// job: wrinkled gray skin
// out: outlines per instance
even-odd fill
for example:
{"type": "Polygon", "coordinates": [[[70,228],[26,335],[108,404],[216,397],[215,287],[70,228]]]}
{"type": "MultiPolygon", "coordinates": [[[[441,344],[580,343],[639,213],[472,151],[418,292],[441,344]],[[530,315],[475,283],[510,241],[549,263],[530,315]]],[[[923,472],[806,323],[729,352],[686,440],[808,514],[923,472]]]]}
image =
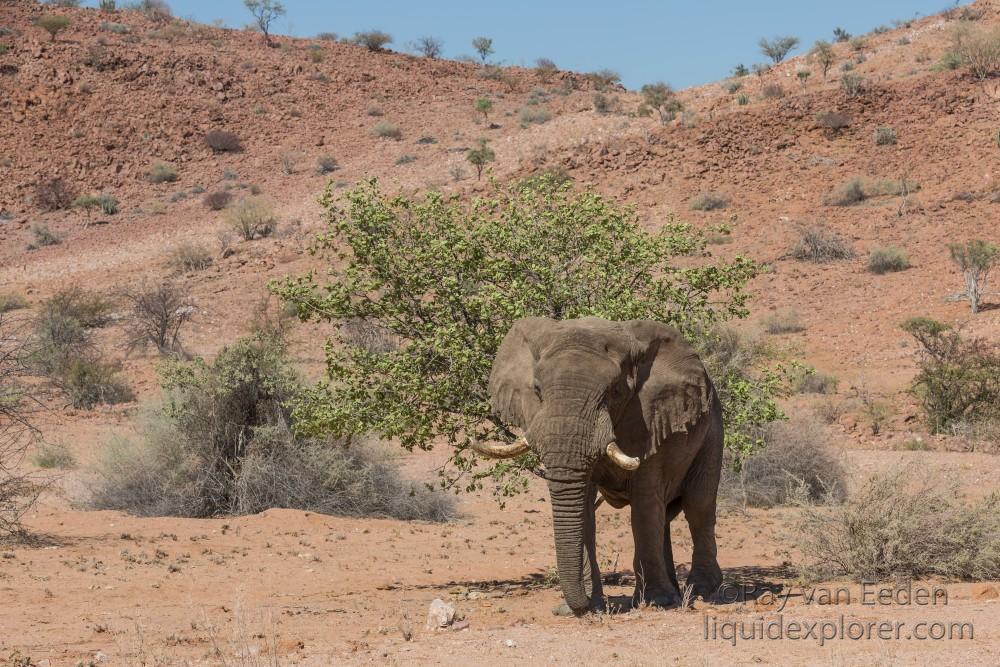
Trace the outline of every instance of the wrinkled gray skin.
{"type": "Polygon", "coordinates": [[[558,572],[565,601],[554,613],[576,615],[603,609],[604,601],[595,548],[595,501],[599,492],[614,507],[630,506],[634,541],[636,586],[632,602],[671,607],[681,600],[671,549],[670,522],[683,509],[693,538],[693,564],[686,582],[699,597],[711,596],[722,583],[715,538],[716,500],[722,461],[723,431],[721,405],[704,366],[676,328],[652,321],[610,322],[596,318],[560,321],[528,317],[516,322],[502,343],[492,368],[489,389],[494,409],[508,425],[523,430],[528,444],[542,459],[551,497],[558,572]],[[638,468],[631,472],[616,464],[605,450],[612,441],[627,455],[638,459],[638,468]]]}

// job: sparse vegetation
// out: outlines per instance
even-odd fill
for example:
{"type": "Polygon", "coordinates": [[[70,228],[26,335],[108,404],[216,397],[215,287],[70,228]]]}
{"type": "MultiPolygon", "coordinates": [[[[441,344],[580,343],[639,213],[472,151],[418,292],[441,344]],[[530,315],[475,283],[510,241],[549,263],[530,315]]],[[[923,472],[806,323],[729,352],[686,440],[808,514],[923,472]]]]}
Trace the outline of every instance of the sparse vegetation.
{"type": "Polygon", "coordinates": [[[15,292],[4,292],[0,294],[0,315],[17,310],[25,309],[29,307],[29,302],[22,294],[15,292]]]}
{"type": "Polygon", "coordinates": [[[641,89],[642,103],[646,108],[656,111],[662,124],[665,124],[673,120],[678,112],[683,109],[683,105],[669,85],[663,82],[658,82],[651,84],[646,84],[641,89]]]}
{"type": "Polygon", "coordinates": [[[474,105],[476,112],[482,114],[484,122],[488,122],[488,116],[493,107],[492,101],[486,98],[476,98],[474,105]]]}
{"type": "Polygon", "coordinates": [[[969,68],[975,77],[981,81],[986,79],[1000,71],[1000,30],[981,28],[968,23],[961,23],[953,28],[951,39],[951,48],[950,53],[953,60],[969,68]]]}
{"type": "Polygon", "coordinates": [[[795,384],[795,392],[802,394],[831,394],[836,393],[840,381],[834,376],[816,371],[814,371],[803,375],[801,379],[795,384]]]}
{"type": "Polygon", "coordinates": [[[793,421],[770,424],[765,430],[764,437],[765,445],[752,456],[724,467],[720,490],[720,496],[744,507],[767,507],[792,504],[804,501],[826,504],[835,504],[845,500],[845,470],[830,441],[830,437],[821,425],[808,418],[799,418],[793,421]]]}
{"type": "Polygon", "coordinates": [[[388,121],[379,121],[373,128],[372,132],[376,137],[396,140],[400,140],[402,137],[402,131],[395,125],[388,121]]]}
{"type": "Polygon", "coordinates": [[[783,37],[777,37],[771,40],[763,38],[758,42],[762,54],[771,59],[774,64],[782,62],[791,50],[795,48],[799,43],[799,38],[792,36],[787,36],[783,37]]]}
{"type": "MultiPolygon", "coordinates": [[[[595,92],[592,97],[594,111],[599,114],[603,114],[616,113],[619,109],[619,99],[615,96],[610,96],[600,92],[595,92]]],[[[640,106],[640,112],[647,107],[640,106]]]]}
{"type": "Polygon", "coordinates": [[[969,301],[973,315],[978,312],[982,295],[985,293],[988,279],[991,272],[1000,262],[1000,246],[982,240],[976,239],[963,244],[959,243],[952,243],[948,246],[951,258],[963,273],[965,280],[965,286],[964,297],[969,301]]]}
{"type": "Polygon", "coordinates": [[[219,153],[234,152],[238,152],[242,150],[241,142],[238,136],[234,133],[221,130],[211,130],[205,135],[204,140],[205,144],[215,152],[219,153]]]}
{"type": "Polygon", "coordinates": [[[239,235],[244,241],[250,241],[259,238],[264,238],[272,235],[276,227],[277,222],[271,206],[263,200],[257,197],[248,197],[241,200],[229,208],[226,215],[226,221],[239,235]]]}
{"type": "Polygon", "coordinates": [[[980,339],[967,339],[947,325],[926,317],[909,318],[901,325],[903,330],[915,338],[920,346],[917,363],[919,371],[913,382],[913,391],[921,404],[932,432],[945,432],[956,424],[985,422],[997,418],[1000,413],[1000,356],[994,346],[980,339]]]}
{"type": "Polygon", "coordinates": [[[483,64],[485,65],[487,58],[494,53],[493,46],[493,41],[491,38],[483,37],[478,37],[472,40],[472,45],[474,49],[478,54],[483,64]]]}
{"type": "Polygon", "coordinates": [[[155,162],[150,168],[148,174],[149,180],[154,183],[174,182],[178,180],[178,175],[175,167],[169,163],[161,162],[155,162]]]}
{"type": "Polygon", "coordinates": [[[55,41],[57,34],[66,29],[71,25],[71,21],[69,17],[58,15],[42,15],[35,20],[36,25],[50,34],[50,41],[55,41]]]}
{"type": "Polygon", "coordinates": [[[194,242],[184,242],[173,248],[168,255],[168,265],[176,271],[185,272],[204,270],[212,264],[212,254],[204,245],[194,242]]]}
{"type": "Polygon", "coordinates": [[[724,194],[713,191],[703,191],[696,196],[691,200],[689,205],[692,210],[703,211],[709,211],[725,209],[729,203],[729,198],[724,194]]]}
{"type": "Polygon", "coordinates": [[[810,56],[819,64],[822,70],[824,80],[826,80],[830,68],[836,60],[836,57],[832,47],[829,43],[823,40],[817,40],[810,52],[810,56]]]}
{"type": "Polygon", "coordinates": [[[864,92],[866,84],[865,79],[861,75],[849,72],[845,72],[842,76],[840,81],[842,90],[846,93],[848,97],[856,97],[864,92]]]}
{"type": "Polygon", "coordinates": [[[33,241],[27,245],[28,250],[34,250],[38,248],[57,245],[62,241],[62,237],[51,231],[47,225],[43,224],[33,224],[30,229],[33,241]]]}
{"type": "Polygon", "coordinates": [[[761,322],[764,329],[768,334],[777,335],[802,332],[807,328],[801,322],[797,311],[790,309],[785,310],[776,311],[763,318],[761,322]]]}
{"type": "Polygon", "coordinates": [[[62,178],[57,177],[39,182],[34,188],[34,204],[43,211],[52,211],[65,210],[71,208],[76,197],[75,189],[62,178]]]}
{"type": "Polygon", "coordinates": [[[351,41],[358,45],[363,46],[372,52],[380,52],[384,50],[387,45],[392,43],[393,39],[391,35],[382,31],[375,30],[355,33],[351,41]]]}
{"type": "Polygon", "coordinates": [[[801,230],[799,239],[791,251],[791,255],[796,259],[802,261],[818,262],[819,263],[853,258],[854,253],[849,244],[833,231],[822,225],[812,225],[801,230]]]}
{"type": "Polygon", "coordinates": [[[271,45],[270,33],[271,25],[281,16],[285,15],[285,9],[282,3],[274,0],[244,0],[244,4],[254,19],[256,28],[261,32],[266,44],[271,45]]]}
{"type": "Polygon", "coordinates": [[[454,515],[451,497],[427,491],[422,485],[403,480],[385,452],[358,439],[341,441],[295,436],[291,404],[303,391],[284,353],[284,342],[276,331],[261,331],[224,349],[211,366],[200,359],[192,363],[168,362],[160,377],[168,401],[146,421],[139,444],[115,439],[103,450],[99,466],[100,477],[90,503],[95,508],[121,510],[144,516],[214,517],[256,513],[274,507],[291,508],[344,516],[366,516],[443,521],[454,515]]]}
{"type": "Polygon", "coordinates": [[[183,348],[180,339],[181,330],[194,314],[194,304],[187,290],[179,285],[169,282],[161,282],[122,290],[121,297],[127,308],[126,335],[126,348],[130,351],[143,350],[152,345],[160,354],[183,356],[183,348]]]}
{"type": "Polygon", "coordinates": [[[477,180],[481,180],[482,172],[486,165],[495,160],[495,152],[488,146],[488,142],[484,139],[479,139],[477,146],[466,153],[466,158],[468,162],[474,166],[477,172],[477,180]]]}
{"type": "Polygon", "coordinates": [[[202,201],[205,206],[211,210],[218,211],[225,209],[229,204],[232,198],[232,194],[228,191],[224,190],[220,190],[205,194],[202,201]]]}
{"type": "Polygon", "coordinates": [[[547,109],[528,106],[521,109],[519,113],[519,118],[522,128],[532,124],[543,124],[551,120],[552,114],[547,109]]]}
{"type": "Polygon", "coordinates": [[[897,142],[897,136],[895,130],[890,127],[879,127],[875,129],[873,137],[875,144],[880,146],[889,145],[895,145],[897,142]]]}
{"type": "Polygon", "coordinates": [[[797,546],[805,560],[800,566],[801,575],[811,580],[844,577],[873,582],[901,577],[917,579],[936,577],[966,580],[993,580],[1000,577],[1000,495],[993,493],[974,504],[963,503],[955,481],[940,480],[940,475],[905,470],[874,475],[842,506],[834,508],[806,506],[797,529],[797,546]]]}
{"type": "Polygon", "coordinates": [[[37,450],[32,460],[37,467],[44,469],[71,469],[76,467],[76,460],[71,450],[63,444],[59,443],[42,443],[37,450]]]}
{"type": "Polygon", "coordinates": [[[429,36],[425,36],[417,39],[413,46],[416,51],[426,58],[435,59],[440,57],[443,51],[443,41],[437,38],[429,36]]]}
{"type": "Polygon", "coordinates": [[[336,159],[332,156],[327,155],[325,156],[320,156],[317,160],[317,173],[323,175],[331,173],[339,168],[339,165],[336,159]]]}
{"type": "Polygon", "coordinates": [[[834,41],[839,43],[844,42],[848,42],[851,38],[851,34],[839,26],[835,27],[833,31],[834,41]]]}
{"type": "Polygon", "coordinates": [[[816,119],[817,127],[830,130],[832,134],[836,134],[841,130],[850,126],[851,122],[851,118],[845,113],[834,111],[825,111],[817,114],[816,119]]]}
{"type": "Polygon", "coordinates": [[[838,187],[827,198],[826,204],[833,206],[851,206],[859,203],[863,201],[867,198],[864,181],[859,177],[854,177],[838,187]]]}
{"type": "Polygon", "coordinates": [[[772,83],[764,86],[761,91],[761,95],[762,99],[778,99],[784,97],[785,93],[784,89],[780,84],[772,83]]]}
{"type": "Polygon", "coordinates": [[[135,401],[134,391],[120,375],[116,366],[106,362],[95,356],[85,356],[69,362],[68,366],[63,369],[57,381],[58,386],[64,391],[73,406],[78,409],[92,410],[98,405],[114,405],[135,401]]]}
{"type": "Polygon", "coordinates": [[[603,92],[619,84],[621,80],[620,74],[614,70],[604,69],[587,74],[588,79],[591,81],[597,90],[603,92]]]}
{"type": "Polygon", "coordinates": [[[31,372],[27,362],[28,351],[25,347],[24,323],[0,310],[0,538],[5,538],[22,533],[21,519],[37,498],[40,489],[29,474],[24,471],[21,465],[28,447],[38,432],[29,420],[35,400],[26,389],[26,381],[31,372]]]}
{"type": "Polygon", "coordinates": [[[910,262],[905,252],[897,248],[889,247],[876,248],[871,251],[869,255],[867,266],[869,272],[880,275],[886,273],[902,271],[910,267],[910,262]]]}
{"type": "Polygon", "coordinates": [[[536,72],[545,80],[547,80],[553,76],[558,70],[556,63],[551,59],[543,57],[536,60],[535,65],[536,72]]]}

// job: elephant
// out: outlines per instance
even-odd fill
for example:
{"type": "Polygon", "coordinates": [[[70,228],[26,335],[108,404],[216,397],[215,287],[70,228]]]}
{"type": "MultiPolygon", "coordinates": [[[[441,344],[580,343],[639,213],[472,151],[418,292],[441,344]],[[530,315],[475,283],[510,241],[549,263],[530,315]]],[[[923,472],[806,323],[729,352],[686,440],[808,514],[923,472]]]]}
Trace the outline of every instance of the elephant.
{"type": "Polygon", "coordinates": [[[631,603],[671,607],[682,602],[670,541],[670,522],[683,510],[693,539],[692,567],[686,581],[694,595],[710,599],[722,582],[715,535],[716,503],[723,456],[722,406],[705,366],[677,329],[659,322],[639,320],[616,322],[593,317],[561,320],[533,316],[516,321],[499,346],[487,387],[495,416],[513,432],[525,433],[513,443],[473,441],[472,449],[489,458],[512,458],[534,450],[542,462],[552,507],[557,570],[565,602],[552,611],[560,616],[604,611],[602,581],[596,557],[595,512],[599,495],[616,509],[630,504],[636,585],[631,603]]]}

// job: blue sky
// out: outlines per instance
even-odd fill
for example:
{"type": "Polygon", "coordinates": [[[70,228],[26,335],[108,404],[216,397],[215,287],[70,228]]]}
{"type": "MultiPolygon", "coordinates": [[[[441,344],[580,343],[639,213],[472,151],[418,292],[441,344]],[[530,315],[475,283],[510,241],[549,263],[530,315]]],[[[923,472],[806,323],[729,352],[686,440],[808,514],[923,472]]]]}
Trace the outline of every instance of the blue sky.
{"type": "MultiPolygon", "coordinates": [[[[830,39],[833,27],[840,25],[853,34],[864,33],[878,25],[938,12],[950,4],[949,0],[839,0],[830,3],[811,0],[685,0],[616,0],[506,0],[490,2],[479,0],[284,0],[287,14],[278,20],[274,33],[309,37],[324,31],[348,36],[359,30],[380,29],[394,36],[394,50],[405,50],[407,43],[426,34],[443,39],[446,58],[472,54],[471,39],[481,35],[494,39],[495,61],[511,65],[531,65],[539,57],[552,58],[561,68],[583,71],[612,69],[620,73],[627,88],[637,88],[645,83],[662,80],[681,88],[723,78],[737,62],[749,65],[765,60],[756,45],[760,38],[794,34],[802,40],[798,53],[819,38],[830,39]]],[[[229,27],[241,27],[251,20],[241,0],[168,0],[175,15],[207,23],[222,18],[229,27]]]]}

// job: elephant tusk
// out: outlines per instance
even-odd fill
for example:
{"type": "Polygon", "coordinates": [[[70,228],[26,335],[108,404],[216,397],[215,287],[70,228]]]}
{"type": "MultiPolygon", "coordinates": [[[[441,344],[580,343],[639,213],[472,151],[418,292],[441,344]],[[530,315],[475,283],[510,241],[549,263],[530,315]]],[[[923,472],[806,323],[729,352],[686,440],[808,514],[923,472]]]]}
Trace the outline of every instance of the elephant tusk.
{"type": "Polygon", "coordinates": [[[527,452],[530,448],[526,439],[522,436],[513,443],[506,444],[496,443],[482,443],[475,439],[472,440],[471,446],[477,453],[490,458],[510,458],[518,456],[527,452]]]}
{"type": "Polygon", "coordinates": [[[632,471],[636,470],[640,464],[640,459],[635,457],[631,457],[625,454],[618,446],[615,442],[610,442],[607,446],[606,451],[609,458],[616,464],[625,470],[632,471]]]}

